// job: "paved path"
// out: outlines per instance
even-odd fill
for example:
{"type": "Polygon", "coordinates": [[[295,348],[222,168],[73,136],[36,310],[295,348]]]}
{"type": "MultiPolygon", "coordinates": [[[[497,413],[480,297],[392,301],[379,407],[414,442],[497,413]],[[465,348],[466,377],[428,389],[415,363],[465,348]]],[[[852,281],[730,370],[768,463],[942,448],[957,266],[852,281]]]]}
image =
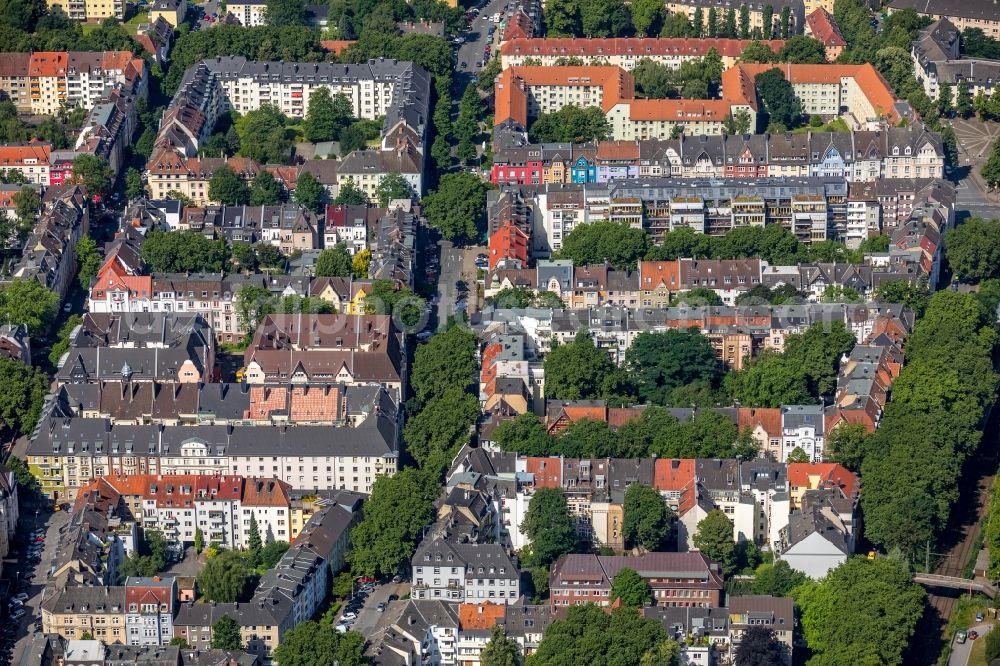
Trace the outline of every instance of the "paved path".
{"type": "Polygon", "coordinates": [[[992,624],[982,623],[969,628],[978,632],[979,636],[976,641],[968,640],[962,644],[955,642],[948,662],[949,666],[966,666],[973,647],[977,642],[985,640],[985,634],[989,632],[992,628],[992,624]]]}

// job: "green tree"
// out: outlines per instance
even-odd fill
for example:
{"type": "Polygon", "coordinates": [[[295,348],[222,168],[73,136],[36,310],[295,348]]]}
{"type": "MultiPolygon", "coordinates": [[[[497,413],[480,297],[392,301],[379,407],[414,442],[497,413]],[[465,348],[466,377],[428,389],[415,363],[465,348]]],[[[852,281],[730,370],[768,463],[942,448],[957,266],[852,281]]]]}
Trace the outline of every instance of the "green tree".
{"type": "Polygon", "coordinates": [[[735,559],[736,547],[733,536],[733,523],[722,510],[713,510],[707,514],[703,520],[698,523],[693,539],[694,545],[710,559],[721,564],[725,573],[730,575],[736,572],[733,567],[735,559]]]}
{"type": "Polygon", "coordinates": [[[857,423],[844,423],[839,425],[830,433],[827,445],[828,452],[831,458],[851,471],[858,472],[871,444],[872,436],[863,424],[857,423]]]}
{"type": "Polygon", "coordinates": [[[237,118],[235,125],[240,140],[240,154],[263,164],[282,161],[287,156],[291,143],[285,133],[285,117],[277,107],[266,104],[237,118]]]}
{"type": "Polygon", "coordinates": [[[794,92],[791,85],[780,70],[776,68],[759,74],[756,78],[756,90],[771,123],[775,123],[786,129],[796,128],[800,123],[802,113],[800,103],[794,92]]]}
{"type": "Polygon", "coordinates": [[[306,25],[306,14],[304,0],[267,0],[264,15],[265,22],[270,26],[276,27],[287,26],[302,26],[306,25]]]}
{"type": "Polygon", "coordinates": [[[531,542],[530,554],[524,558],[532,566],[547,567],[564,555],[572,552],[576,544],[573,521],[569,513],[566,496],[561,488],[539,488],[531,497],[528,508],[520,528],[531,542]]]}
{"type": "Polygon", "coordinates": [[[662,27],[659,33],[661,37],[675,38],[680,37],[691,37],[694,30],[686,15],[680,12],[673,12],[666,15],[666,18],[662,22],[662,27]]]}
{"type": "Polygon", "coordinates": [[[707,36],[710,38],[716,38],[719,34],[718,13],[714,6],[709,8],[707,23],[707,36]]]}
{"type": "Polygon", "coordinates": [[[477,348],[475,335],[461,326],[451,326],[444,331],[434,335],[425,343],[416,348],[410,379],[410,383],[418,401],[423,403],[433,398],[441,396],[451,387],[457,387],[465,391],[469,390],[477,374],[477,348]]]}
{"type": "Polygon", "coordinates": [[[353,180],[348,178],[339,188],[337,197],[334,199],[333,204],[338,205],[368,205],[369,201],[366,194],[354,184],[353,180]]]}
{"type": "MultiPolygon", "coordinates": [[[[274,568],[291,545],[287,541],[269,540],[260,551],[260,566],[259,571],[265,571],[274,568]]],[[[273,537],[269,531],[266,537],[273,537]]]]}
{"type": "Polygon", "coordinates": [[[0,423],[16,436],[29,434],[37,423],[48,387],[47,377],[41,370],[12,359],[0,358],[0,423]]]}
{"type": "Polygon", "coordinates": [[[606,380],[613,374],[614,365],[609,355],[604,351],[595,347],[592,337],[584,330],[580,330],[572,343],[554,346],[544,359],[545,391],[547,399],[569,400],[592,399],[600,397],[606,393],[606,380]]]}
{"type": "Polygon", "coordinates": [[[232,168],[227,165],[221,165],[213,174],[209,181],[208,196],[210,200],[226,205],[244,205],[250,202],[250,190],[242,178],[234,172],[232,168]]]}
{"type": "Polygon", "coordinates": [[[723,24],[721,28],[722,37],[723,36],[730,38],[737,38],[737,26],[735,9],[732,7],[728,7],[724,15],[723,24]]]}
{"type": "Polygon", "coordinates": [[[283,197],[283,189],[281,184],[269,171],[261,171],[253,180],[251,186],[249,196],[249,203],[253,206],[271,206],[281,204],[283,197]]]}
{"type": "Polygon", "coordinates": [[[0,320],[17,324],[25,324],[32,336],[41,336],[46,333],[58,313],[59,297],[32,278],[15,278],[0,290],[0,320]]]}
{"type": "Polygon", "coordinates": [[[811,37],[796,35],[789,38],[778,52],[776,60],[783,63],[802,64],[821,64],[825,62],[825,49],[822,43],[811,37]]]}
{"type": "Polygon", "coordinates": [[[789,658],[789,651],[788,646],[778,640],[773,629],[765,626],[751,626],[746,630],[736,651],[734,662],[735,666],[781,666],[787,663],[789,658]]]}
{"type": "Polygon", "coordinates": [[[306,621],[300,623],[285,634],[274,652],[274,659],[283,666],[362,666],[370,662],[364,657],[365,639],[361,633],[354,631],[340,633],[313,621],[306,621]]]}
{"type": "Polygon", "coordinates": [[[469,441],[471,434],[471,427],[479,416],[480,410],[477,396],[457,386],[448,387],[440,396],[427,402],[419,412],[409,418],[404,428],[403,435],[409,452],[422,467],[430,467],[441,462],[446,463],[452,459],[460,447],[469,441]]]}
{"type": "Polygon", "coordinates": [[[229,251],[224,239],[212,240],[195,231],[164,231],[154,230],[149,233],[140,250],[142,258],[152,272],[222,272],[229,261],[229,251]]]}
{"type": "Polygon", "coordinates": [[[128,199],[136,199],[145,195],[145,188],[142,179],[141,173],[133,167],[129,167],[126,172],[126,189],[125,194],[128,199]]]}
{"type": "Polygon", "coordinates": [[[82,318],[78,315],[71,315],[65,320],[58,333],[58,340],[53,345],[49,353],[48,357],[53,367],[58,367],[61,356],[68,351],[70,344],[70,337],[74,329],[82,322],[82,318]]]}
{"type": "Polygon", "coordinates": [[[723,302],[721,297],[715,290],[705,287],[698,287],[684,292],[679,293],[676,298],[677,305],[687,305],[692,307],[713,306],[722,306],[723,302]]]}
{"type": "Polygon", "coordinates": [[[943,81],[939,89],[939,94],[937,102],[938,109],[938,113],[943,116],[947,116],[953,109],[952,84],[946,81],[943,81]]]}
{"type": "Polygon", "coordinates": [[[213,557],[209,558],[197,576],[197,583],[204,597],[209,600],[221,603],[229,603],[238,601],[244,596],[247,585],[247,566],[239,552],[232,551],[224,551],[213,557]]]}
{"type": "Polygon", "coordinates": [[[772,4],[766,4],[762,12],[762,38],[768,40],[772,39],[774,31],[773,8],[772,4]]]}
{"type": "Polygon", "coordinates": [[[963,80],[957,84],[957,91],[955,105],[955,110],[957,115],[963,118],[967,118],[971,116],[973,111],[973,102],[967,82],[963,80]]]}
{"type": "Polygon", "coordinates": [[[353,274],[352,265],[352,258],[344,244],[339,244],[332,248],[328,248],[324,250],[318,255],[315,266],[315,275],[318,277],[349,277],[353,274]]]}
{"type": "Polygon", "coordinates": [[[625,354],[625,366],[643,401],[663,405],[668,404],[670,394],[678,387],[701,381],[712,386],[717,380],[719,369],[715,353],[708,339],[695,329],[681,330],[673,329],[660,333],[640,333],[625,354]]]}
{"type": "Polygon", "coordinates": [[[651,596],[645,580],[633,569],[624,566],[615,576],[609,600],[613,603],[616,599],[620,599],[623,606],[631,608],[641,608],[651,601],[651,596]]]}
{"type": "Polygon", "coordinates": [[[348,556],[354,573],[361,575],[396,574],[411,558],[417,541],[422,535],[423,529],[433,521],[435,514],[433,502],[437,497],[437,478],[435,474],[412,468],[406,468],[392,476],[376,476],[371,496],[366,503],[363,520],[351,530],[352,549],[348,556]]]}
{"type": "Polygon", "coordinates": [[[746,3],[740,5],[739,16],[739,39],[748,39],[750,31],[750,13],[749,8],[746,3]]]}
{"type": "MultiPolygon", "coordinates": [[[[171,639],[169,645],[173,646],[177,646],[183,650],[190,649],[186,639],[178,636],[171,639]]],[[[80,640],[93,640],[93,636],[88,633],[86,631],[80,640]]]]}
{"type": "Polygon", "coordinates": [[[591,223],[578,225],[563,238],[563,246],[559,254],[559,258],[572,260],[575,265],[595,265],[607,262],[619,270],[633,269],[637,266],[637,262],[649,252],[650,244],[648,234],[640,229],[636,229],[625,223],[599,221],[591,223]]]}
{"type": "Polygon", "coordinates": [[[399,172],[392,172],[385,175],[379,183],[375,191],[379,206],[383,208],[388,207],[390,201],[400,199],[410,199],[412,196],[412,189],[408,181],[399,172]]]}
{"type": "Polygon", "coordinates": [[[491,630],[491,637],[488,643],[484,646],[480,655],[480,666],[518,666],[521,662],[521,652],[517,643],[507,635],[503,627],[499,625],[494,625],[491,630]]]}
{"type": "Polygon", "coordinates": [[[202,552],[204,544],[204,539],[203,532],[200,528],[196,528],[194,539],[194,547],[197,555],[202,552]]]}
{"type": "Polygon", "coordinates": [[[671,533],[673,514],[656,489],[640,484],[632,484],[626,489],[624,501],[622,533],[627,547],[640,546],[650,551],[658,551],[667,541],[671,533]]]}
{"type": "Polygon", "coordinates": [[[658,0],[634,0],[630,5],[632,21],[636,31],[640,36],[652,37],[659,35],[663,24],[665,11],[664,4],[658,0]]]}
{"type": "Polygon", "coordinates": [[[790,7],[786,5],[782,9],[780,16],[780,38],[787,40],[789,37],[791,27],[790,16],[790,7]]]}
{"type": "Polygon", "coordinates": [[[306,117],[303,126],[303,136],[309,141],[314,143],[334,140],[338,137],[340,132],[354,120],[352,103],[340,92],[335,98],[330,93],[328,88],[320,87],[313,91],[310,95],[306,117]]]}
{"type": "Polygon", "coordinates": [[[97,248],[96,242],[91,237],[82,237],[77,241],[76,248],[76,252],[78,267],[78,279],[81,289],[90,291],[91,281],[95,278],[103,262],[103,258],[97,248]]]}
{"type": "MultiPolygon", "coordinates": [[[[642,659],[648,654],[652,656],[665,654],[670,654],[671,650],[662,644],[667,642],[666,631],[657,620],[644,618],[633,608],[615,608],[609,615],[604,609],[592,604],[569,607],[564,619],[552,623],[546,630],[537,651],[526,659],[526,666],[557,666],[569,664],[603,664],[622,666],[629,664],[651,663],[642,659]]],[[[671,663],[654,660],[654,664],[671,663]]]]}
{"type": "Polygon", "coordinates": [[[768,563],[762,564],[755,570],[751,588],[752,593],[756,595],[768,595],[778,597],[788,596],[795,588],[807,581],[806,575],[791,568],[786,560],[778,560],[772,564],[768,563]]]}
{"type": "Polygon", "coordinates": [[[963,279],[977,282],[1000,275],[1000,221],[994,220],[988,221],[974,216],[945,234],[946,254],[950,267],[963,279]]]}
{"type": "Polygon", "coordinates": [[[104,197],[110,193],[115,177],[115,173],[104,158],[85,153],[73,158],[73,178],[75,182],[83,184],[90,195],[104,197]]]}
{"type": "Polygon", "coordinates": [[[255,515],[251,513],[247,539],[247,550],[253,553],[260,551],[262,544],[259,528],[255,515]]]}
{"type": "Polygon", "coordinates": [[[319,213],[324,209],[327,197],[327,191],[311,173],[306,172],[298,176],[294,193],[294,201],[314,212],[319,213]]]}
{"type": "Polygon", "coordinates": [[[556,142],[566,142],[579,143],[609,139],[611,132],[611,127],[601,107],[581,107],[573,105],[568,105],[555,112],[540,115],[531,125],[529,133],[532,140],[537,143],[556,142]]]}
{"type": "Polygon", "coordinates": [[[422,201],[423,212],[431,226],[438,230],[444,238],[459,241],[478,239],[482,215],[485,205],[487,187],[478,177],[465,172],[444,174],[441,178],[437,189],[430,192],[422,201]]]}
{"type": "Polygon", "coordinates": [[[726,134],[735,135],[749,134],[751,130],[752,118],[748,112],[744,110],[739,110],[735,115],[731,114],[724,119],[724,130],[726,134]]]}
{"type": "Polygon", "coordinates": [[[241,631],[239,623],[234,619],[228,615],[224,615],[212,624],[212,636],[210,644],[210,649],[227,650],[243,650],[241,631]]]}
{"type": "Polygon", "coordinates": [[[823,663],[883,664],[902,663],[917,623],[924,611],[925,591],[917,584],[912,582],[910,572],[905,565],[892,558],[869,559],[856,556],[830,572],[823,581],[802,587],[795,598],[802,611],[802,624],[813,658],[823,663]]]}
{"type": "Polygon", "coordinates": [[[546,0],[544,7],[544,20],[548,35],[555,37],[572,37],[581,35],[579,0],[546,0]]]}
{"type": "Polygon", "coordinates": [[[918,318],[922,317],[930,298],[929,292],[925,282],[914,284],[904,280],[898,280],[883,284],[876,289],[873,300],[886,303],[901,303],[910,307],[918,318]]]}

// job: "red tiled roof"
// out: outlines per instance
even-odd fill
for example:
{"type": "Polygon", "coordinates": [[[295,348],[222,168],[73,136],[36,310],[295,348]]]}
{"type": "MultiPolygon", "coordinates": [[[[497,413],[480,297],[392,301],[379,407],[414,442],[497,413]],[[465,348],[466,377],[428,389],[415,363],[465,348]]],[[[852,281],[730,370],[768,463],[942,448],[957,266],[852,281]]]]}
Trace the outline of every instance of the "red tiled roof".
{"type": "Polygon", "coordinates": [[[488,630],[505,617],[506,605],[486,602],[481,604],[464,603],[459,605],[459,622],[461,630],[488,630]]]}
{"type": "MultiPolygon", "coordinates": [[[[703,57],[713,48],[723,57],[738,58],[751,40],[716,38],[618,38],[598,39],[546,38],[524,39],[507,40],[501,47],[500,54],[506,56],[522,55],[531,57],[535,56],[584,57],[633,56],[637,58],[660,55],[703,57]]],[[[776,54],[784,45],[784,40],[771,40],[762,42],[776,54]]]]}
{"type": "Polygon", "coordinates": [[[820,7],[815,10],[806,18],[807,30],[813,37],[827,47],[847,47],[847,42],[843,37],[833,17],[826,9],[820,7]]]}
{"type": "Polygon", "coordinates": [[[795,487],[812,489],[821,488],[840,488],[846,497],[851,498],[859,487],[859,479],[856,475],[838,463],[789,463],[788,468],[788,479],[791,486],[795,487]]]}

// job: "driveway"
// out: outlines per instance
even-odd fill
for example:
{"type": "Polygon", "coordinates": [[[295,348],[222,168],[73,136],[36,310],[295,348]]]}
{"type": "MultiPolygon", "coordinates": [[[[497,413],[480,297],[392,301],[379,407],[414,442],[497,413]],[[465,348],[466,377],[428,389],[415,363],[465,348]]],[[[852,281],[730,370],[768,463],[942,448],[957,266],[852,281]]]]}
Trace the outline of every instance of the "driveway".
{"type": "MultiPolygon", "coordinates": [[[[351,627],[351,631],[357,631],[369,639],[383,613],[376,611],[379,603],[388,603],[388,596],[395,595],[401,599],[409,593],[409,582],[402,582],[397,584],[389,583],[377,585],[374,591],[367,598],[361,609],[355,622],[351,627]]],[[[342,615],[343,609],[338,615],[338,621],[342,615]]]]}
{"type": "Polygon", "coordinates": [[[989,632],[992,628],[992,624],[983,623],[972,626],[968,629],[978,631],[979,636],[976,641],[968,640],[963,644],[954,642],[952,651],[949,660],[949,666],[966,666],[973,647],[977,642],[985,640],[985,634],[989,632]]]}
{"type": "Polygon", "coordinates": [[[23,522],[28,528],[26,533],[17,533],[13,545],[19,552],[16,562],[4,563],[4,577],[12,581],[32,573],[34,577],[26,591],[31,596],[25,603],[26,612],[17,623],[16,642],[11,663],[23,666],[30,666],[26,663],[21,663],[29,656],[25,649],[29,643],[30,636],[36,627],[41,629],[41,619],[40,606],[52,561],[55,555],[60,529],[68,523],[70,514],[64,511],[52,513],[40,510],[37,514],[33,511],[23,513],[23,522]],[[45,540],[40,563],[30,564],[26,562],[26,552],[29,547],[25,538],[37,525],[46,529],[45,540]]]}

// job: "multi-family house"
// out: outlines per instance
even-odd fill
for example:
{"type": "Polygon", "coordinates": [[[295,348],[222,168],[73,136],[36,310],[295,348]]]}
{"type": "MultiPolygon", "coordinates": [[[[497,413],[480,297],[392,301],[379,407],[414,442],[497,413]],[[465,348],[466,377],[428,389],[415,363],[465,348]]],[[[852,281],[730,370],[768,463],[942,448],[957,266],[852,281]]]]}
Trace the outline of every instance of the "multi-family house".
{"type": "Polygon", "coordinates": [[[125,616],[126,644],[131,645],[167,645],[173,637],[173,619],[177,604],[176,579],[153,577],[149,578],[129,576],[125,583],[125,616]]]}
{"type": "Polygon", "coordinates": [[[813,578],[822,578],[831,570],[843,564],[855,551],[855,523],[857,511],[857,497],[846,497],[839,488],[816,489],[803,492],[800,508],[791,512],[787,526],[781,531],[779,542],[775,544],[775,558],[785,560],[792,569],[799,571],[813,578]]]}
{"type": "Polygon", "coordinates": [[[963,3],[952,0],[895,0],[887,10],[890,14],[905,9],[912,9],[922,16],[935,20],[947,19],[960,30],[970,28],[981,29],[987,37],[998,38],[1000,34],[1000,10],[993,3],[963,3]]]}
{"type": "Polygon", "coordinates": [[[365,655],[375,663],[398,664],[432,664],[440,666],[454,666],[458,663],[457,648],[459,625],[457,605],[435,600],[411,600],[391,602],[379,619],[366,646],[365,655]]]}
{"type": "MultiPolygon", "coordinates": [[[[600,64],[616,66],[631,72],[641,61],[648,60],[678,70],[683,63],[705,57],[712,49],[721,57],[725,69],[734,66],[750,40],[719,38],[655,38],[640,38],[573,39],[565,38],[522,38],[503,41],[499,51],[502,68],[532,64],[544,66],[557,66],[569,58],[587,65],[600,64]]],[[[784,46],[784,40],[764,40],[763,43],[776,53],[784,46]]]]}
{"type": "Polygon", "coordinates": [[[720,607],[723,579],[719,567],[700,552],[675,553],[653,552],[634,557],[575,554],[565,555],[554,563],[550,575],[550,607],[554,610],[561,607],[591,603],[601,606],[611,606],[615,600],[611,596],[614,578],[622,568],[632,568],[647,582],[655,605],[673,607],[720,607]]]}
{"type": "Polygon", "coordinates": [[[192,602],[178,604],[176,615],[173,622],[175,637],[185,639],[193,649],[208,650],[212,639],[212,627],[221,617],[229,617],[235,620],[240,628],[241,642],[247,652],[256,657],[260,663],[269,663],[270,656],[277,647],[285,634],[294,627],[291,602],[287,598],[277,597],[267,597],[244,603],[222,603],[210,602],[197,604],[192,602]]]}
{"type": "Polygon", "coordinates": [[[67,585],[55,588],[43,600],[41,606],[41,629],[46,634],[54,634],[69,640],[82,639],[85,633],[104,643],[122,643],[127,639],[125,609],[126,587],[122,585],[103,586],[99,585],[67,585]]]}
{"type": "Polygon", "coordinates": [[[496,543],[456,543],[439,536],[432,535],[419,545],[412,558],[413,582],[412,598],[479,603],[489,600],[493,603],[513,604],[520,596],[520,572],[516,563],[504,546],[496,543]]]}
{"type": "MultiPolygon", "coordinates": [[[[133,81],[138,83],[137,90],[140,96],[145,96],[148,76],[144,61],[127,51],[86,52],[41,51],[30,53],[8,53],[0,67],[0,88],[17,107],[20,112],[27,113],[54,115],[64,106],[81,107],[89,110],[107,94],[115,84],[133,81]]],[[[95,2],[111,2],[121,5],[117,0],[91,0],[95,2]]]]}
{"type": "Polygon", "coordinates": [[[328,205],[326,209],[325,224],[323,231],[323,247],[331,248],[341,244],[345,245],[349,253],[353,255],[367,247],[368,226],[367,221],[368,206],[334,205],[328,205]]]}
{"type": "Polygon", "coordinates": [[[784,646],[784,664],[788,666],[792,665],[792,654],[793,640],[796,622],[794,604],[790,597],[776,597],[764,595],[734,596],[729,598],[730,640],[731,651],[729,657],[733,659],[747,630],[754,626],[763,626],[773,631],[776,639],[784,646]]]}

